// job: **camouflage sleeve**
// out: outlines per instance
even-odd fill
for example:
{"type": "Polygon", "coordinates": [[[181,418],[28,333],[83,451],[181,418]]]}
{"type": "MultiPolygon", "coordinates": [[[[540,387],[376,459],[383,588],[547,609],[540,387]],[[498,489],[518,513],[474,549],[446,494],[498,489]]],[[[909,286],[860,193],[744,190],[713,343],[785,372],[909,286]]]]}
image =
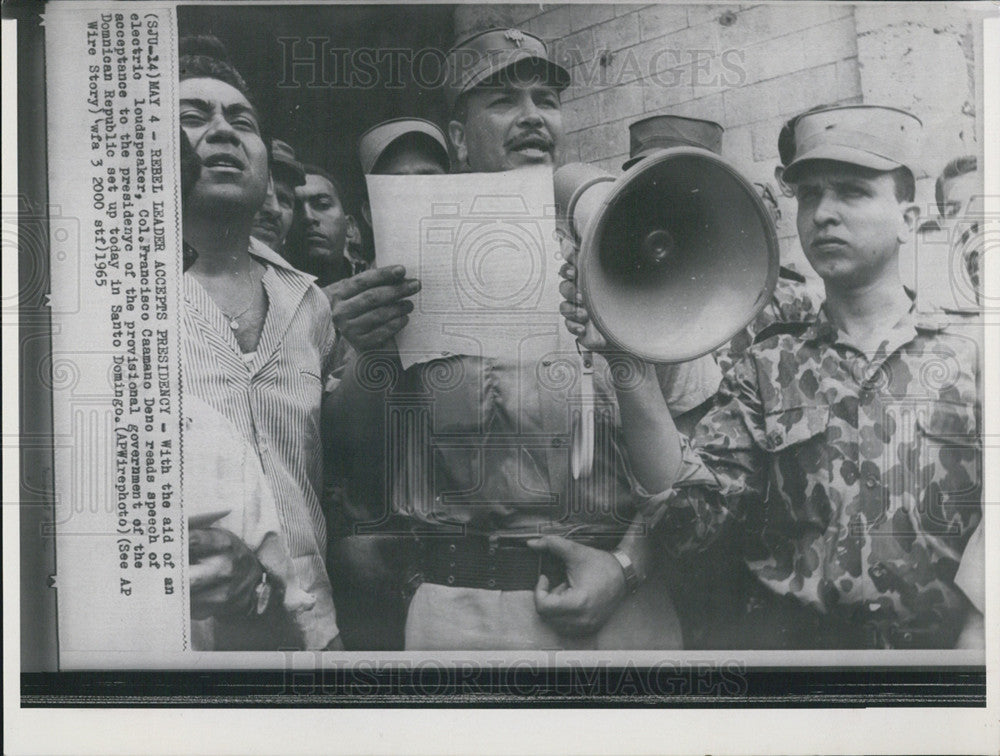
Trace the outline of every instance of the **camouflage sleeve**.
{"type": "Polygon", "coordinates": [[[706,549],[732,520],[741,520],[747,506],[758,505],[763,499],[766,476],[766,455],[753,439],[762,437],[764,422],[754,366],[750,359],[743,359],[726,375],[714,406],[699,423],[690,439],[682,437],[682,467],[680,476],[671,490],[653,498],[662,506],[658,527],[667,549],[676,555],[706,549]]]}

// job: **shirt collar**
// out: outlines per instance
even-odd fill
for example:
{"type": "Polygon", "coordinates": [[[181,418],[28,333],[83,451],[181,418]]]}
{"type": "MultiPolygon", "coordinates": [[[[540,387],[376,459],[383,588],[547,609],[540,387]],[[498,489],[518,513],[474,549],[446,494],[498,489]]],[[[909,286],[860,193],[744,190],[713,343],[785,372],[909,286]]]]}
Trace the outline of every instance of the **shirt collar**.
{"type": "MultiPolygon", "coordinates": [[[[911,336],[919,332],[928,333],[938,333],[947,326],[947,314],[939,310],[923,311],[916,300],[915,292],[907,287],[903,287],[911,302],[910,308],[891,329],[893,333],[909,332],[911,336]]],[[[838,343],[851,344],[848,338],[829,317],[824,303],[803,335],[804,340],[832,344],[838,343]]]]}
{"type": "Polygon", "coordinates": [[[316,280],[315,276],[309,274],[299,270],[293,266],[279,254],[258,239],[251,237],[249,251],[251,255],[261,259],[273,266],[298,275],[312,282],[316,280]]]}

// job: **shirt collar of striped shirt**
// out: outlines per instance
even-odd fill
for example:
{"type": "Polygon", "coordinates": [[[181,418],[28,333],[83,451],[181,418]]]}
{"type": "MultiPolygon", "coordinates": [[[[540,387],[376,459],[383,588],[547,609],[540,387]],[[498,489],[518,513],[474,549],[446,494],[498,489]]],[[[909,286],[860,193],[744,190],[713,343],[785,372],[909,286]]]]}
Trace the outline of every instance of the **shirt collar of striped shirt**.
{"type": "Polygon", "coordinates": [[[249,251],[251,255],[264,260],[273,266],[301,276],[311,282],[315,281],[316,277],[299,270],[290,264],[279,254],[262,242],[251,236],[249,251]]]}

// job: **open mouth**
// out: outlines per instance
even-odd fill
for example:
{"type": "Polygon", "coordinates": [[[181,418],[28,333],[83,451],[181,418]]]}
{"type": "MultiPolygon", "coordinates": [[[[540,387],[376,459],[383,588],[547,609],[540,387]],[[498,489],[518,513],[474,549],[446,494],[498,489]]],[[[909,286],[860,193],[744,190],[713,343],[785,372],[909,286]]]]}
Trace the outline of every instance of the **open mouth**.
{"type": "Polygon", "coordinates": [[[207,168],[229,169],[241,171],[245,169],[245,164],[238,158],[232,154],[224,153],[217,153],[207,157],[203,162],[203,166],[207,168]]]}
{"type": "Polygon", "coordinates": [[[514,140],[511,144],[512,150],[526,156],[535,157],[547,157],[551,155],[552,147],[552,141],[540,135],[533,135],[514,140]]]}

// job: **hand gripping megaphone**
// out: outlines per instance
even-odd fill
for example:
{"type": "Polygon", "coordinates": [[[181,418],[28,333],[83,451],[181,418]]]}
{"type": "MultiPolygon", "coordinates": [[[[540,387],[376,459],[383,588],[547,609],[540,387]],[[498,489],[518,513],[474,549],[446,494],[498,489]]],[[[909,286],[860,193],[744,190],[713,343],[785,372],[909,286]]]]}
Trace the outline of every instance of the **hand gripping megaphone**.
{"type": "Polygon", "coordinates": [[[705,149],[678,146],[648,156],[617,178],[586,164],[568,164],[555,172],[555,202],[578,246],[577,282],[593,322],[613,347],[653,362],[672,363],[695,359],[722,345],[750,323],[770,299],[778,276],[779,246],[772,217],[753,186],[723,158],[705,149]]]}

